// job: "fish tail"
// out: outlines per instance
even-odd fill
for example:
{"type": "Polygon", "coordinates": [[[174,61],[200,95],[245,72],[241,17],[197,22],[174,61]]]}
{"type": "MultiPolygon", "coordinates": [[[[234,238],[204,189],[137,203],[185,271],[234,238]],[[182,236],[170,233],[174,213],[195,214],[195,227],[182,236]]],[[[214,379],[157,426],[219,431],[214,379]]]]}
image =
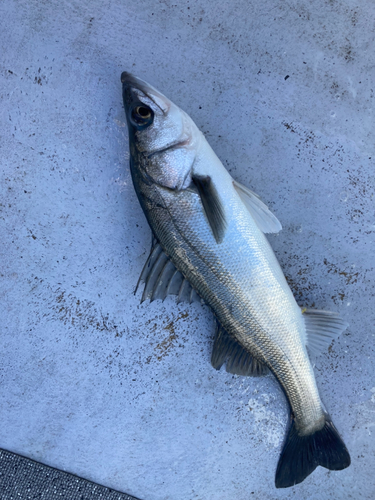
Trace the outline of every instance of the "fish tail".
{"type": "Polygon", "coordinates": [[[276,474],[275,482],[276,488],[285,488],[290,487],[303,481],[319,465],[331,470],[342,470],[349,466],[351,461],[349,453],[343,441],[329,416],[326,413],[324,426],[319,430],[314,433],[307,435],[299,435],[293,419],[278,463],[276,474]]]}

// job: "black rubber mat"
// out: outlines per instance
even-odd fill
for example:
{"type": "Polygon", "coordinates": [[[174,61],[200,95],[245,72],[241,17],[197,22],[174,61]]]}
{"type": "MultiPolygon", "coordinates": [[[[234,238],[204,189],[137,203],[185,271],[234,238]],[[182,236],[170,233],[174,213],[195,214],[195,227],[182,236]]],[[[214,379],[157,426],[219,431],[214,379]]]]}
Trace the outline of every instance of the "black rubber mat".
{"type": "Polygon", "coordinates": [[[125,500],[139,500],[134,497],[94,483],[69,473],[50,467],[13,453],[0,449],[0,500],[7,500],[125,500]]]}

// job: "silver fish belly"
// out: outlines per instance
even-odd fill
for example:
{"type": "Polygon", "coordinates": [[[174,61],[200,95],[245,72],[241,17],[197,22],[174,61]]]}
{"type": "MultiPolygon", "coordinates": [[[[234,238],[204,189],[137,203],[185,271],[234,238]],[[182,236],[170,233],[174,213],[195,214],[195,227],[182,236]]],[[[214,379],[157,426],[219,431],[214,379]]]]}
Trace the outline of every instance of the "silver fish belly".
{"type": "Polygon", "coordinates": [[[343,469],[350,464],[349,453],[321,402],[306,347],[307,343],[317,350],[347,326],[336,314],[323,311],[301,311],[294,298],[264,232],[275,232],[282,227],[255,194],[232,179],[193,122],[186,114],[151,86],[127,73],[122,74],[124,103],[128,124],[131,155],[131,171],[135,189],[156,241],[157,249],[152,252],[142,275],[144,279],[155,282],[154,291],[164,289],[166,294],[177,273],[212,309],[219,324],[213,352],[212,364],[217,369],[226,361],[228,370],[238,374],[259,375],[270,369],[281,385],[291,406],[291,424],[276,471],[276,487],[287,487],[302,481],[319,465],[335,470],[343,469]]]}

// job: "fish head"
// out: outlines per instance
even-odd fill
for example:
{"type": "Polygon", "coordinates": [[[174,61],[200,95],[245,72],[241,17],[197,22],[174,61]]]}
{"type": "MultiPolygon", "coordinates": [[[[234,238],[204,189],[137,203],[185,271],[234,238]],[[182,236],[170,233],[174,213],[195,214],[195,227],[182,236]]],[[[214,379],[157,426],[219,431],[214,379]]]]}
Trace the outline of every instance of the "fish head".
{"type": "Polygon", "coordinates": [[[201,133],[188,115],[165,96],[149,84],[124,71],[121,76],[123,92],[123,99],[129,134],[129,146],[131,157],[131,165],[146,180],[167,188],[177,190],[186,189],[191,183],[190,174],[200,142],[201,133]]]}

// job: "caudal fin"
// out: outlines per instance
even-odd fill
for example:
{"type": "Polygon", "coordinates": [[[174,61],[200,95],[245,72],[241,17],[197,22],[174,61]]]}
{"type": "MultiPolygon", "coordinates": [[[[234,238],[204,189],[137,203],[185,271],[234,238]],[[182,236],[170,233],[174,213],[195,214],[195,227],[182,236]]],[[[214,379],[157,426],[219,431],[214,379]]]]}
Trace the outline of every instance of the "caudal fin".
{"type": "Polygon", "coordinates": [[[276,473],[275,484],[277,488],[285,488],[290,487],[301,482],[314,471],[317,466],[319,465],[331,470],[341,470],[349,466],[351,461],[349,453],[337,430],[327,414],[324,427],[313,434],[302,436],[298,435],[295,424],[293,420],[279,460],[276,473]]]}

